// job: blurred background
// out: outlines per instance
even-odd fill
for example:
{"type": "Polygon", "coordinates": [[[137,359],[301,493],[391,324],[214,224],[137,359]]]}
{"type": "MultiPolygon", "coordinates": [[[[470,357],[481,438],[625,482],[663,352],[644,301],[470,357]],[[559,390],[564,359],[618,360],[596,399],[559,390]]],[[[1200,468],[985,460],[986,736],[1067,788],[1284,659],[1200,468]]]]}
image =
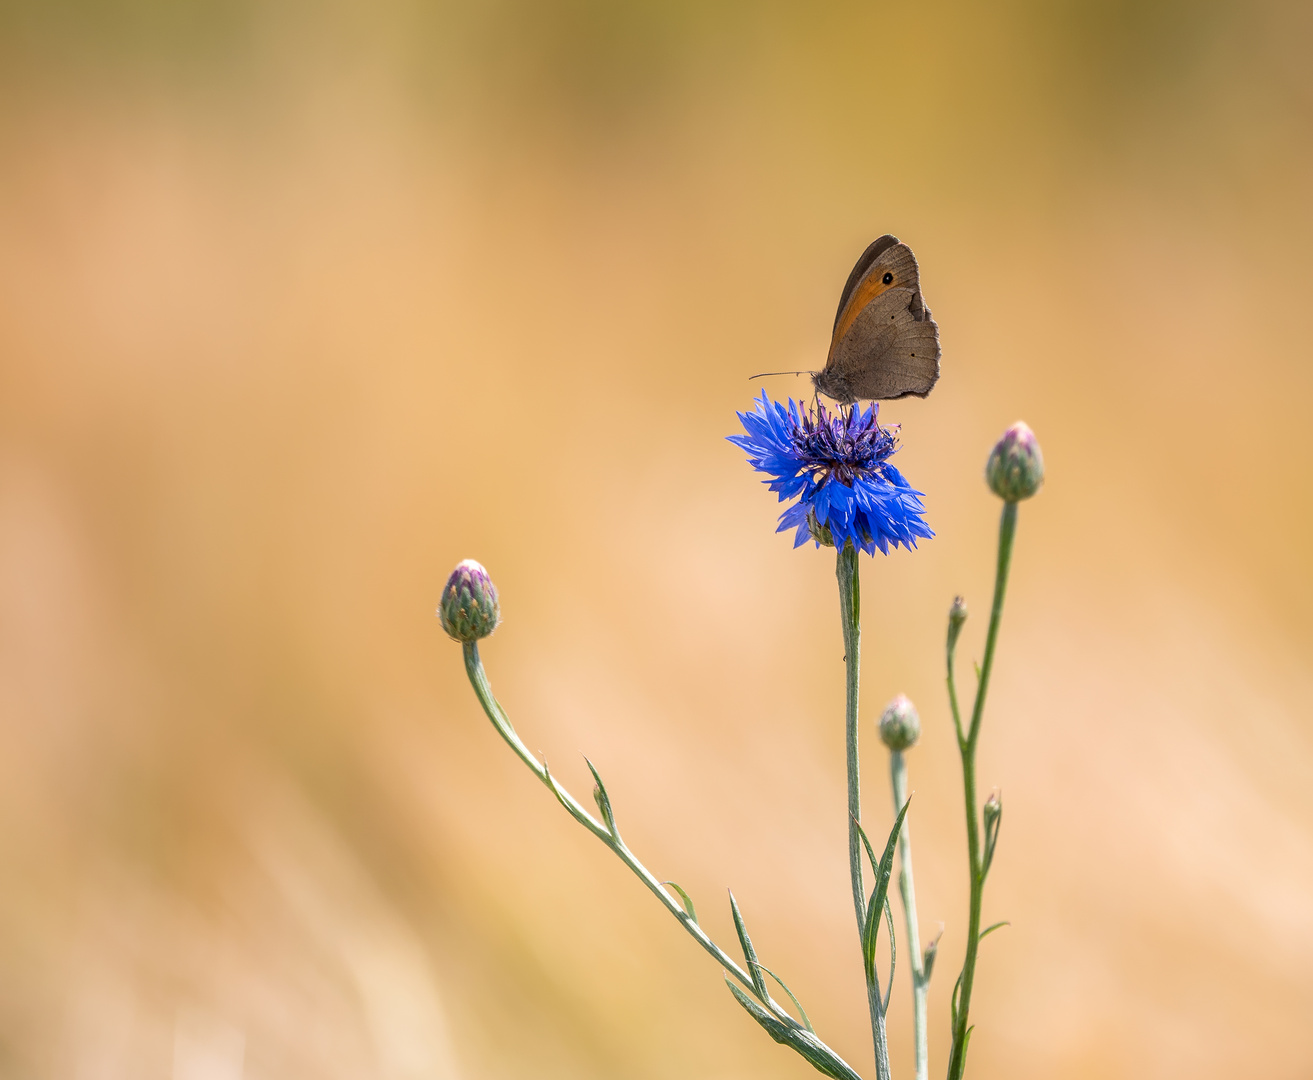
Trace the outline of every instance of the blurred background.
{"type": "MultiPolygon", "coordinates": [[[[1006,0],[995,5],[546,0],[3,0],[0,25],[0,1075],[18,1078],[784,1078],[816,1075],[741,1013],[715,968],[611,855],[574,825],[494,735],[433,615],[444,577],[461,557],[481,559],[500,586],[505,623],[483,650],[494,685],[528,743],[586,798],[585,751],[605,775],[627,840],[659,875],[680,881],[717,939],[733,942],[724,889],[733,887],[765,961],[791,983],[829,1044],[873,1076],[845,858],[842,654],[832,556],[773,534],[779,507],[725,438],[751,400],[750,373],[821,364],[840,287],[862,247],[887,230],[913,245],[943,338],[943,377],[931,398],[887,404],[936,539],[863,562],[866,822],[882,836],[892,817],[878,710],[900,690],[919,703],[926,734],[910,758],[922,930],[945,928],[931,998],[933,1075],[946,1065],[949,994],[962,956],[966,873],[959,772],[941,680],[944,619],[955,592],[973,608],[960,653],[978,656],[989,599],[998,504],[980,479],[990,444],[1016,418],[1034,426],[1048,461],[1048,486],[1025,506],[980,761],[982,791],[1000,787],[1007,812],[984,915],[1012,923],[982,947],[969,1075],[998,1078],[1313,1077],[1313,437],[1308,319],[1313,241],[1313,8],[1284,0],[1006,0]]],[[[890,1014],[895,1075],[910,1076],[910,1008],[904,967],[890,1014]]],[[[778,378],[772,395],[808,394],[806,379],[778,378]]]]}

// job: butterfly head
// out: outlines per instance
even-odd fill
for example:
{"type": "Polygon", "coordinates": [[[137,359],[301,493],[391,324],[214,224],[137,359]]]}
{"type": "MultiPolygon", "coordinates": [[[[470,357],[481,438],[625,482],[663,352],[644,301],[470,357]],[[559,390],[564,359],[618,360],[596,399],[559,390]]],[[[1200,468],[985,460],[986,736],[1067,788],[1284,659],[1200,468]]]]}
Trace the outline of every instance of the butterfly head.
{"type": "Polygon", "coordinates": [[[843,405],[855,403],[858,399],[851,389],[845,376],[837,371],[828,369],[817,372],[812,372],[811,377],[815,391],[826,396],[843,405]]]}

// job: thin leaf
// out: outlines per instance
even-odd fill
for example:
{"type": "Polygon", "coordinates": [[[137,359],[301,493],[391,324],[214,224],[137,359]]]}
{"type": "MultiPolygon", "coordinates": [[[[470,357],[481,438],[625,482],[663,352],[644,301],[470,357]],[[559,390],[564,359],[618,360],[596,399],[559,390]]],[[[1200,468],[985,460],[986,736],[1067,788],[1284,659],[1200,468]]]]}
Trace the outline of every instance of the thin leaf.
{"type": "Polygon", "coordinates": [[[886,897],[884,908],[887,926],[891,944],[891,952],[888,987],[881,1010],[882,1014],[887,1014],[893,988],[896,956],[896,944],[895,933],[890,900],[886,897]]]}
{"type": "Polygon", "coordinates": [[[872,872],[878,874],[878,861],[875,856],[873,849],[865,832],[858,821],[854,818],[854,823],[867,853],[872,870],[872,872]]]}
{"type": "Polygon", "coordinates": [[[1000,921],[980,932],[978,940],[983,940],[986,936],[999,929],[1006,926],[1010,926],[1010,921],[1000,921]]]}
{"type": "Polygon", "coordinates": [[[810,1032],[815,1033],[814,1029],[804,1008],[796,996],[782,979],[770,969],[763,964],[757,963],[758,967],[776,981],[779,985],[791,999],[801,1015],[803,1026],[810,1032]]]}
{"type": "Polygon", "coordinates": [[[618,841],[620,839],[610,800],[604,784],[600,776],[590,760],[585,755],[585,761],[595,781],[593,796],[596,803],[611,836],[618,841]]]}
{"type": "Polygon", "coordinates": [[[790,1047],[821,1073],[835,1080],[861,1080],[860,1076],[837,1055],[811,1032],[798,1028],[790,1028],[772,1015],[726,976],[726,983],[737,1001],[776,1042],[790,1047]]]}
{"type": "Polygon", "coordinates": [[[890,832],[885,849],[876,871],[876,881],[867,915],[862,941],[865,970],[868,985],[875,985],[875,957],[879,918],[886,901],[894,856],[901,827],[910,806],[910,797],[900,811],[890,832]]]}
{"type": "Polygon", "coordinates": [[[736,999],[770,1035],[777,1042],[788,1045],[788,1036],[791,1030],[787,1025],[772,1015],[756,1001],[754,1000],[726,975],[725,980],[736,999]]]}
{"type": "Polygon", "coordinates": [[[964,971],[958,977],[951,998],[951,1027],[956,1031],[958,1012],[958,1003],[964,971]]]}
{"type": "Polygon", "coordinates": [[[874,980],[874,969],[875,949],[879,923],[880,909],[874,905],[874,891],[871,900],[867,907],[861,939],[865,976],[869,986],[874,980]]]}
{"type": "Polygon", "coordinates": [[[691,920],[696,924],[698,923],[695,908],[691,897],[677,884],[673,881],[665,881],[661,884],[667,885],[674,889],[681,899],[682,905],[691,920]]]}
{"type": "Polygon", "coordinates": [[[860,1076],[841,1058],[812,1033],[800,1030],[791,1032],[787,1045],[802,1057],[820,1073],[834,1080],[861,1080],[860,1076]]]}
{"type": "Polygon", "coordinates": [[[879,891],[877,884],[877,889],[873,892],[871,900],[867,907],[866,916],[862,934],[862,947],[865,976],[869,987],[875,980],[875,970],[874,965],[880,913],[881,909],[875,904],[875,891],[879,891]]]}
{"type": "Polygon", "coordinates": [[[762,976],[756,954],[732,891],[729,895],[734,923],[753,984],[759,998],[763,1003],[769,1001],[769,994],[764,980],[762,976]]]}
{"type": "Polygon", "coordinates": [[[573,817],[577,817],[577,813],[567,800],[563,791],[551,774],[545,758],[544,757],[543,762],[544,775],[545,781],[562,805],[573,817]]]}

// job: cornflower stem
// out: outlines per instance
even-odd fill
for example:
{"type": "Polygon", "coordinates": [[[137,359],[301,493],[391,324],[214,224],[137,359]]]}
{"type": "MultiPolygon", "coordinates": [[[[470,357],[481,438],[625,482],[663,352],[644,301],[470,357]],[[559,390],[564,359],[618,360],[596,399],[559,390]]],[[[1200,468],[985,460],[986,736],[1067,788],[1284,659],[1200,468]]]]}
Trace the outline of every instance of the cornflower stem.
{"type": "Polygon", "coordinates": [[[975,757],[1004,602],[1017,520],[1017,503],[1005,502],[1000,521],[996,574],[989,626],[968,731],[963,733],[958,707],[954,671],[956,629],[950,628],[946,653],[948,690],[962,763],[966,814],[970,881],[970,904],[966,953],[961,974],[947,1080],[960,1080],[964,1073],[967,1047],[970,1032],[969,1011],[980,937],[981,912],[985,875],[980,842],[980,824],[976,802],[975,757]]]}
{"type": "Polygon", "coordinates": [[[485,712],[503,738],[517,755],[543,783],[552,788],[574,818],[613,851],[639,878],[680,922],[695,940],[751,993],[757,994],[752,977],[712,941],[676,900],[669,895],[660,881],[645,868],[619,838],[615,837],[604,823],[595,818],[549,774],[547,766],[528,750],[514,729],[507,715],[493,695],[475,643],[465,643],[464,650],[467,673],[485,712]]]}
{"type": "MultiPolygon", "coordinates": [[[[910,952],[911,977],[913,993],[913,1021],[915,1052],[916,1080],[928,1080],[927,985],[921,948],[915,894],[909,822],[904,819],[899,840],[900,873],[899,884],[905,919],[907,948],[910,952]]],[[[891,754],[891,776],[895,814],[908,802],[908,774],[905,756],[901,751],[893,750],[891,754]]]]}
{"type": "MultiPolygon", "coordinates": [[[[856,548],[849,542],[838,552],[836,565],[845,653],[846,679],[846,746],[849,858],[853,898],[860,949],[866,920],[866,904],[861,857],[861,843],[858,829],[861,813],[858,735],[860,673],[860,585],[856,548]]],[[[878,1080],[890,1080],[885,1021],[878,976],[874,976],[866,983],[878,1080]]]]}
{"type": "Polygon", "coordinates": [[[677,902],[665,888],[665,884],[649,871],[624,843],[616,826],[608,795],[590,762],[589,766],[598,784],[597,798],[604,820],[596,819],[552,776],[545,762],[538,759],[523,743],[502,706],[494,697],[475,641],[463,644],[466,671],[477,698],[493,726],[524,764],[547,786],[575,820],[604,843],[642,882],[699,945],[762,1006],[752,1015],[779,1042],[785,1043],[826,1074],[845,1080],[861,1080],[860,1076],[814,1034],[809,1025],[799,1024],[766,990],[760,965],[749,959],[753,972],[746,971],[702,930],[694,914],[677,902]]]}

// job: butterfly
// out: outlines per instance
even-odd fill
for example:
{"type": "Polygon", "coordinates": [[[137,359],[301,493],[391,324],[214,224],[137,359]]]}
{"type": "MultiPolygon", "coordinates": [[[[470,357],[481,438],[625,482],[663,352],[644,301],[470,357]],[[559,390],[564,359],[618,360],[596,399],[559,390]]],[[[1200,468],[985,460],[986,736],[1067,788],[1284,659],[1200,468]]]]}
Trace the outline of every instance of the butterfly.
{"type": "Polygon", "coordinates": [[[826,363],[822,371],[811,373],[816,391],[844,405],[860,400],[927,396],[939,377],[941,351],[937,327],[921,293],[918,264],[910,248],[892,235],[884,235],[870,244],[854,266],[841,295],[826,363]]]}

